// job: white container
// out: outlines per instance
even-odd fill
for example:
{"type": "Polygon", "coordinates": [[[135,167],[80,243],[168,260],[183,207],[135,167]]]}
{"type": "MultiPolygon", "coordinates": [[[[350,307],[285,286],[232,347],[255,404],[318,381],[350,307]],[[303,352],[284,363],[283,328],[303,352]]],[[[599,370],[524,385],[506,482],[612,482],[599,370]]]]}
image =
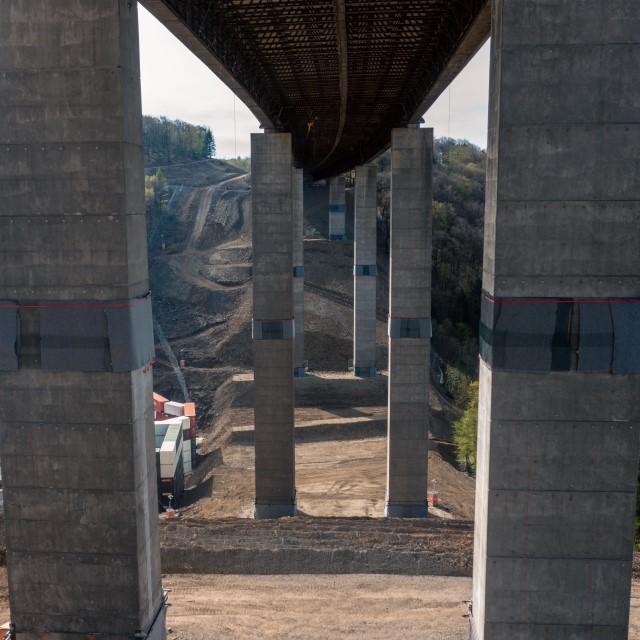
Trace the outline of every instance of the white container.
{"type": "Polygon", "coordinates": [[[176,442],[176,448],[181,448],[183,438],[182,434],[181,421],[177,420],[170,424],[165,437],[164,442],[176,442]]]}
{"type": "Polygon", "coordinates": [[[182,454],[183,458],[183,461],[187,462],[187,461],[191,462],[192,458],[191,446],[187,447],[184,447],[183,450],[182,454]]]}
{"type": "MultiPolygon", "coordinates": [[[[174,464],[176,458],[177,448],[177,444],[174,440],[173,442],[169,441],[170,442],[164,441],[160,449],[160,460],[161,466],[172,465],[174,464]]],[[[166,477],[163,473],[162,477],[166,477]]]]}
{"type": "Polygon", "coordinates": [[[166,425],[170,426],[175,425],[182,426],[183,417],[179,416],[177,417],[173,417],[158,421],[154,421],[154,425],[166,425]]]}
{"type": "Polygon", "coordinates": [[[161,478],[174,478],[177,466],[176,464],[160,464],[160,474],[161,478]]]}
{"type": "MultiPolygon", "coordinates": [[[[162,442],[164,442],[167,438],[169,431],[172,427],[177,427],[181,428],[182,422],[181,418],[176,417],[158,421],[154,421],[154,426],[156,435],[160,434],[164,434],[162,442]]],[[[175,440],[175,435],[168,439],[172,439],[175,440]]]]}
{"type": "Polygon", "coordinates": [[[187,416],[182,416],[176,419],[181,420],[181,426],[183,434],[183,440],[187,440],[190,439],[190,418],[187,416]]]}
{"type": "MultiPolygon", "coordinates": [[[[161,447],[160,448],[160,465],[168,470],[171,465],[174,473],[179,459],[182,454],[183,444],[183,438],[182,434],[181,421],[175,421],[175,424],[170,424],[161,447]]],[[[161,477],[167,477],[162,471],[161,477]]]]}
{"type": "Polygon", "coordinates": [[[193,473],[193,467],[192,460],[190,454],[190,450],[187,456],[186,449],[183,449],[183,464],[184,472],[185,476],[193,473]]]}
{"type": "Polygon", "coordinates": [[[175,416],[184,416],[184,404],[172,401],[165,402],[164,409],[165,414],[175,416]]]}

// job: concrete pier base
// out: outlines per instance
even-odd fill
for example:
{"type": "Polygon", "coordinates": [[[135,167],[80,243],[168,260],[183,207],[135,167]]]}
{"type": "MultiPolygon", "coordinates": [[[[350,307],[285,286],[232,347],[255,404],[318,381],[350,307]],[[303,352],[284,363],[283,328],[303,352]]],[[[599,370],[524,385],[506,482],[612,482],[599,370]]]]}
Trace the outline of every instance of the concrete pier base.
{"type": "Polygon", "coordinates": [[[630,62],[640,55],[637,5],[623,0],[584,0],[578,5],[559,0],[540,2],[494,0],[493,6],[491,81],[482,312],[473,609],[473,622],[478,640],[536,640],[549,638],[627,640],[628,632],[640,420],[640,360],[637,348],[640,311],[640,239],[637,149],[640,144],[640,66],[630,62]]]}
{"type": "Polygon", "coordinates": [[[377,374],[376,363],[376,285],[377,267],[376,218],[377,198],[376,169],[374,164],[356,167],[354,238],[354,324],[353,337],[354,349],[353,353],[354,375],[361,377],[372,377],[377,374]]]}
{"type": "Polygon", "coordinates": [[[292,171],[293,207],[293,236],[292,240],[293,278],[293,309],[295,321],[294,366],[293,372],[295,377],[305,377],[304,322],[304,254],[303,250],[304,228],[304,208],[303,169],[294,167],[292,171]]]}
{"type": "Polygon", "coordinates": [[[293,375],[295,325],[293,315],[292,275],[293,269],[292,228],[293,218],[291,134],[266,133],[251,135],[252,154],[253,301],[255,452],[255,479],[256,501],[254,518],[271,518],[295,514],[294,398],[293,375]]]}
{"type": "Polygon", "coordinates": [[[411,518],[424,518],[428,516],[427,504],[415,503],[404,504],[400,503],[390,503],[386,502],[384,515],[388,517],[411,518]]]}
{"type": "Polygon", "coordinates": [[[125,0],[89,5],[70,0],[59,0],[48,5],[7,0],[0,11],[2,42],[2,107],[0,111],[0,225],[0,298],[3,302],[0,314],[0,443],[11,620],[17,639],[47,637],[65,640],[91,637],[132,638],[137,632],[164,639],[164,601],[161,584],[151,367],[153,340],[148,284],[137,9],[125,0]]]}
{"type": "Polygon", "coordinates": [[[272,519],[285,517],[289,517],[297,515],[297,510],[295,502],[291,503],[256,503],[254,510],[254,519],[272,519]]]}
{"type": "Polygon", "coordinates": [[[357,377],[376,377],[378,373],[377,367],[361,367],[357,366],[359,367],[354,367],[353,374],[357,377]]]}
{"type": "Polygon", "coordinates": [[[428,402],[429,366],[431,327],[431,232],[433,133],[431,129],[393,129],[392,138],[390,298],[389,311],[388,465],[385,514],[403,517],[425,517],[427,512],[428,402]]]}
{"type": "Polygon", "coordinates": [[[329,179],[329,240],[346,240],[346,205],[345,182],[344,176],[340,176],[329,179]]]}

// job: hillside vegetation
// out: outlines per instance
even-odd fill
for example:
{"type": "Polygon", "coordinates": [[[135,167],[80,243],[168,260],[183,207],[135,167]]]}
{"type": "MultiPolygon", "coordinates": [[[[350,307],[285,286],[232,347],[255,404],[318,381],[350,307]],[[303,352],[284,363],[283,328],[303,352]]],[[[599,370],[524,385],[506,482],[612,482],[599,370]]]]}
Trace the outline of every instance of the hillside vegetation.
{"type": "Polygon", "coordinates": [[[202,160],[214,157],[216,150],[215,140],[211,131],[208,127],[193,125],[180,120],[171,120],[165,117],[156,117],[145,115],[143,119],[143,130],[144,160],[146,165],[166,164],[202,160]]]}

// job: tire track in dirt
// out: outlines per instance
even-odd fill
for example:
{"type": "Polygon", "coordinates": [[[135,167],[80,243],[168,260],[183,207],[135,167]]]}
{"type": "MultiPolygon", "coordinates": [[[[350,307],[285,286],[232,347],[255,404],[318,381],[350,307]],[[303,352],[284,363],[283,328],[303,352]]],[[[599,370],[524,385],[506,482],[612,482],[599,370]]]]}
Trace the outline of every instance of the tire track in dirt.
{"type": "MultiPolygon", "coordinates": [[[[196,216],[186,241],[184,250],[171,256],[170,259],[176,263],[174,266],[176,275],[186,283],[190,283],[210,290],[227,291],[240,288],[245,285],[227,285],[216,282],[201,275],[194,264],[204,252],[196,248],[202,235],[211,209],[214,196],[219,191],[224,191],[224,187],[234,182],[245,179],[246,173],[207,187],[198,187],[193,190],[199,192],[196,216]]],[[[222,247],[218,246],[218,251],[222,247]]]]}

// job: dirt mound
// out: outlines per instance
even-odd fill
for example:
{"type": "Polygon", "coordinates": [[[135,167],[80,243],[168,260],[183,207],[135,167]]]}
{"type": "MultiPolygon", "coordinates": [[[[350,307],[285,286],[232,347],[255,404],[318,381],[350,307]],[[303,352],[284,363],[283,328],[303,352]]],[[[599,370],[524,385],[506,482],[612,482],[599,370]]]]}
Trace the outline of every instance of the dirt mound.
{"type": "Polygon", "coordinates": [[[445,575],[470,576],[472,567],[473,529],[472,523],[444,522],[433,520],[408,520],[353,518],[311,518],[299,516],[271,521],[256,521],[248,519],[224,519],[215,521],[191,519],[164,521],[161,528],[163,570],[173,573],[290,574],[295,573],[307,574],[362,573],[413,575],[445,575]]]}
{"type": "Polygon", "coordinates": [[[164,165],[155,165],[146,167],[146,174],[156,173],[159,168],[170,184],[197,187],[203,187],[217,184],[235,176],[243,175],[244,171],[222,160],[216,159],[206,159],[197,161],[164,165]]]}

